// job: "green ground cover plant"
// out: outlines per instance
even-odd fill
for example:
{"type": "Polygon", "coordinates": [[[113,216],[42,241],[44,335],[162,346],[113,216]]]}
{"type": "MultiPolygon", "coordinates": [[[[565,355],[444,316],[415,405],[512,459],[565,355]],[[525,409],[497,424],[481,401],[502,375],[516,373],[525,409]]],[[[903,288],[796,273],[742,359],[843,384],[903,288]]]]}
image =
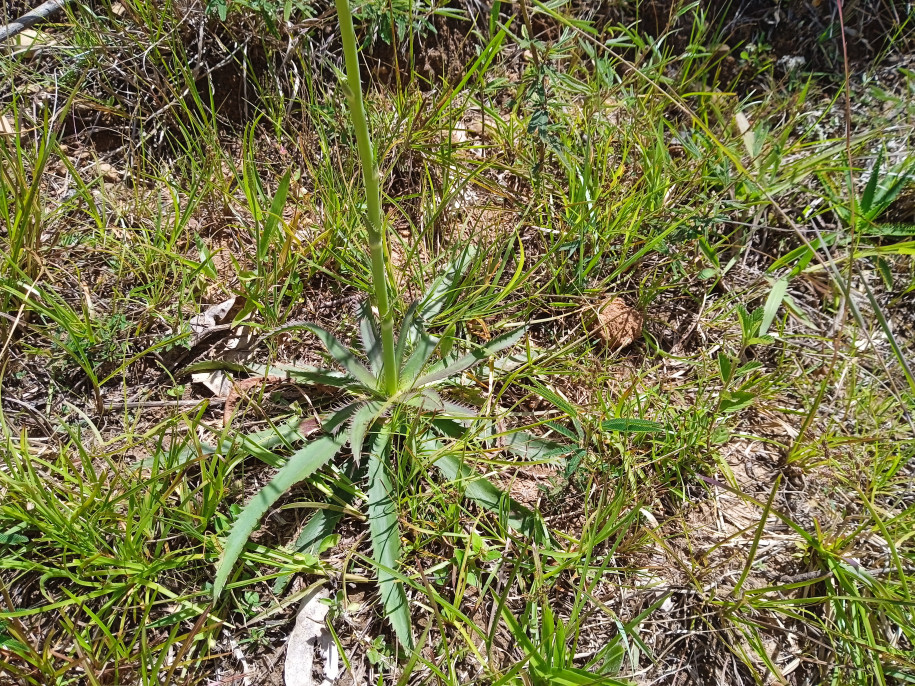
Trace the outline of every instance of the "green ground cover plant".
{"type": "Polygon", "coordinates": [[[107,684],[284,683],[283,665],[302,651],[292,636],[300,606],[324,608],[316,676],[338,667],[337,683],[434,684],[658,683],[901,684],[915,680],[913,441],[913,92],[911,17],[876,3],[841,8],[826,2],[763,16],[696,5],[523,3],[162,2],[73,2],[28,43],[0,55],[0,684],[107,684]],[[640,331],[622,346],[598,322],[608,301],[623,307],[640,331]]]}

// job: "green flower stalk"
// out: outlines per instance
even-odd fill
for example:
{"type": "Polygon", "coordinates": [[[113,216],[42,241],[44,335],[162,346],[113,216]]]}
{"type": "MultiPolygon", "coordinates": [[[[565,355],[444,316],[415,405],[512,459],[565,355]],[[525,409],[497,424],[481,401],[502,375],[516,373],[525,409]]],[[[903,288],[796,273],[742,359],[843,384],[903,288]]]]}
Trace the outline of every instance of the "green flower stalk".
{"type": "Polygon", "coordinates": [[[382,351],[384,392],[392,396],[398,391],[398,372],[395,353],[393,313],[388,297],[384,247],[385,232],[384,221],[382,213],[379,177],[369,133],[368,124],[362,96],[360,69],[352,16],[347,0],[336,0],[342,38],[347,79],[346,90],[352,122],[354,126],[366,193],[367,225],[375,302],[378,309],[382,351]]]}

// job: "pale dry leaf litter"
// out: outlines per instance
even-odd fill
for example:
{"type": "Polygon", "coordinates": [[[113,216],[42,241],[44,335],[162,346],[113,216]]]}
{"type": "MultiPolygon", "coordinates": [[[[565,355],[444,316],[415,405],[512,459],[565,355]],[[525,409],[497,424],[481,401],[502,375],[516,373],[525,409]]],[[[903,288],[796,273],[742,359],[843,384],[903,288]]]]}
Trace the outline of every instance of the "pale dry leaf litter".
{"type": "Polygon", "coordinates": [[[307,595],[303,600],[296,617],[296,622],[287,643],[284,670],[285,686],[329,686],[335,682],[340,675],[339,658],[336,645],[325,625],[325,619],[330,607],[323,601],[330,596],[325,588],[318,588],[307,595]],[[320,680],[315,677],[315,655],[319,651],[323,665],[323,675],[320,680]]]}

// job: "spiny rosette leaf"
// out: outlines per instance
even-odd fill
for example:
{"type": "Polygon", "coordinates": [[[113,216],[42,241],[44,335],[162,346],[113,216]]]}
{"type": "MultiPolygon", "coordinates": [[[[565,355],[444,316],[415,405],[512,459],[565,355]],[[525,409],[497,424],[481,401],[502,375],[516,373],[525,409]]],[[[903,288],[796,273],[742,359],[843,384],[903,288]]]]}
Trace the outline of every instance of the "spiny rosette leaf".
{"type": "Polygon", "coordinates": [[[214,599],[220,595],[238,558],[241,554],[245,544],[267,510],[294,485],[308,477],[336,455],[341,448],[345,439],[343,433],[337,436],[325,435],[313,441],[294,453],[269,483],[254,496],[241,512],[225,542],[223,552],[218,567],[213,589],[214,599]]]}

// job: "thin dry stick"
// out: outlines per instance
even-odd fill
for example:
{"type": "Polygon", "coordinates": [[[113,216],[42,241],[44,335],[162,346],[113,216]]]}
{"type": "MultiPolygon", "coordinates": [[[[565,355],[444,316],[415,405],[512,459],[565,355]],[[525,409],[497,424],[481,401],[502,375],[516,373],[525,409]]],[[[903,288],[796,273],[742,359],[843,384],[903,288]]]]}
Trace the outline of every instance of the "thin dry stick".
{"type": "Polygon", "coordinates": [[[17,35],[35,24],[45,20],[51,15],[59,10],[67,4],[71,0],[49,0],[41,5],[22,16],[16,20],[0,28],[0,41],[4,41],[17,35]]]}

